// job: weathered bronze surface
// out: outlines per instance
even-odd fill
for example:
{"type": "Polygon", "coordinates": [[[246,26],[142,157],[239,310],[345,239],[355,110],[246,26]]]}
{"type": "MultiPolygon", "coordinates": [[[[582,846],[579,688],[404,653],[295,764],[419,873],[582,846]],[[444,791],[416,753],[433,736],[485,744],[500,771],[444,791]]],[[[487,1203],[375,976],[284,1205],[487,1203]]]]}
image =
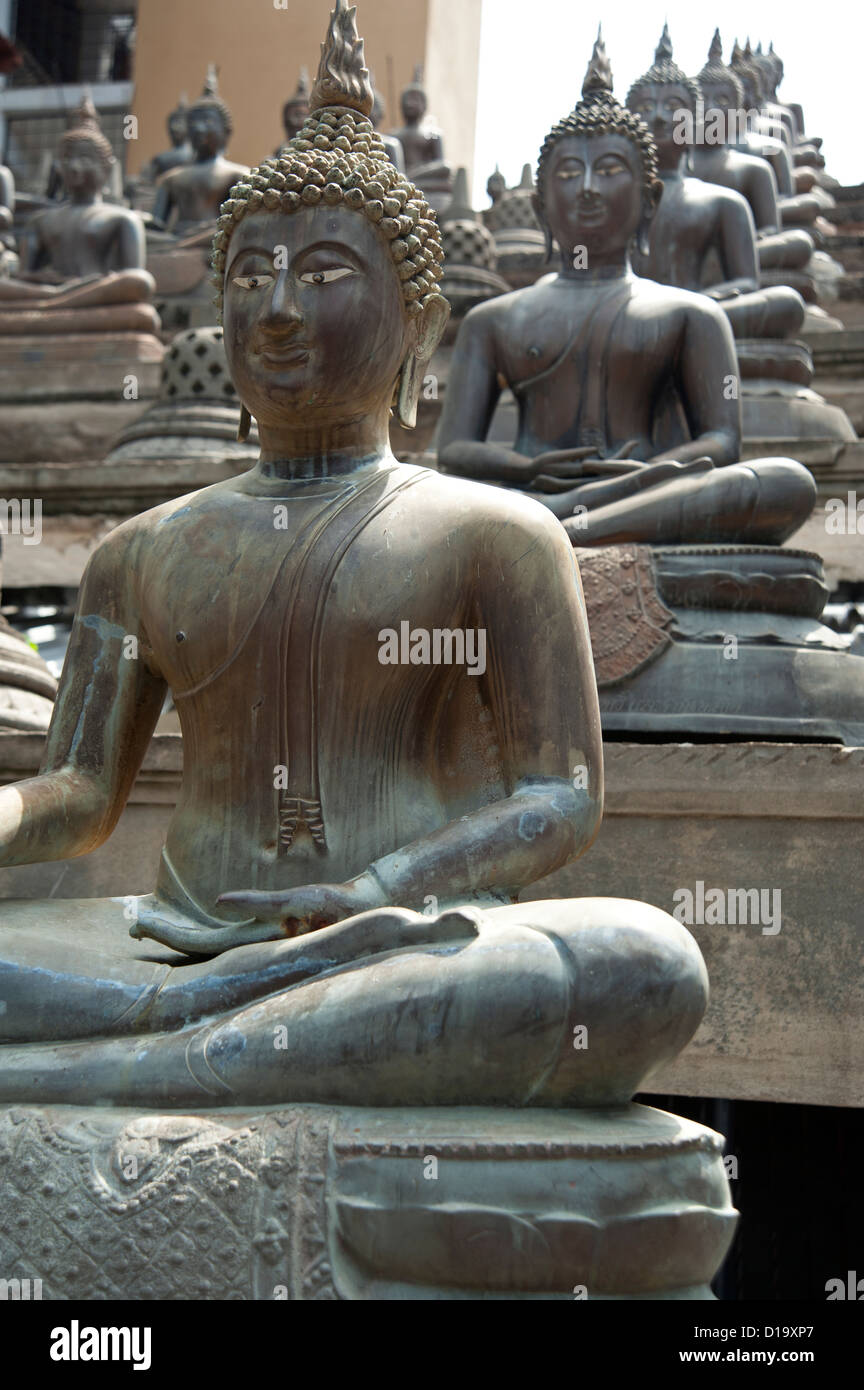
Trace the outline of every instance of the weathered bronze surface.
{"type": "Polygon", "coordinates": [[[706,999],[706,973],[690,934],[659,909],[617,899],[514,904],[518,890],[581,855],[597,833],[602,803],[601,731],[583,598],[571,547],[555,518],[528,498],[396,463],[387,444],[391,405],[410,424],[424,370],[446,324],[438,227],[423,196],[396,172],[368,120],[372,96],[351,9],[338,0],[304,131],[284,152],[234,187],[221,216],[214,257],[230,371],[246,410],[257,419],[262,457],[249,473],[140,515],[114,530],[87,567],[41,774],[0,792],[0,840],[4,865],[78,856],[104,841],[118,819],[169,688],[184,731],[183,791],[168,834],[155,892],[142,899],[5,904],[0,932],[0,1098],[186,1104],[314,1100],[371,1104],[606,1105],[627,1101],[649,1070],[677,1053],[698,1025],[706,999]],[[429,654],[444,630],[465,640],[465,657],[429,654]],[[587,1052],[572,1042],[580,1024],[592,1034],[587,1052]]]}
{"type": "Polygon", "coordinates": [[[599,38],[585,80],[582,103],[549,134],[540,155],[536,206],[547,233],[562,250],[559,274],[473,309],[461,327],[454,352],[439,439],[439,462],[446,471],[523,489],[556,512],[576,545],[625,542],[738,541],[779,543],[792,534],[812,510],[816,490],[810,473],[794,461],[777,458],[738,466],[741,429],[734,342],[726,315],[710,299],[633,275],[629,252],[634,241],[647,255],[652,224],[663,187],[656,173],[656,148],[644,123],[613,100],[611,70],[599,38]],[[504,382],[510,386],[519,406],[518,436],[512,450],[485,439],[504,382]]]}
{"type": "Polygon", "coordinates": [[[219,208],[234,183],[250,171],[246,167],[227,160],[224,153],[233,129],[230,111],[220,97],[215,69],[210,66],[201,97],[188,108],[186,118],[188,137],[193,153],[193,161],[187,165],[169,171],[160,179],[153,211],[154,218],[180,237],[203,224],[215,222],[219,208]]]}

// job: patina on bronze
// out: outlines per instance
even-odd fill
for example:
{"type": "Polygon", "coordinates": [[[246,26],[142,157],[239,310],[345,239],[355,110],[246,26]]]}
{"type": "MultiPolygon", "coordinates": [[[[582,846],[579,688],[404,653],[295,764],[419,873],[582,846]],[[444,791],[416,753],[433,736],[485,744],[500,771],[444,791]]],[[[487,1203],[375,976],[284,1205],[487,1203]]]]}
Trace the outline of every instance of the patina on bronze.
{"type": "Polygon", "coordinates": [[[189,142],[193,152],[193,162],[168,172],[160,179],[153,211],[154,218],[180,237],[205,224],[215,222],[219,208],[234,183],[249,171],[247,167],[230,161],[223,155],[234,129],[230,111],[220,96],[216,69],[210,65],[201,97],[188,108],[186,119],[189,142]]]}
{"type": "Polygon", "coordinates": [[[816,498],[810,473],[794,461],[777,458],[738,466],[741,427],[734,342],[727,318],[711,299],[634,276],[629,263],[633,243],[647,255],[651,228],[663,187],[656,173],[656,148],[644,123],[613,100],[611,73],[602,40],[598,38],[585,80],[582,102],[548,136],[540,154],[536,206],[549,238],[562,249],[559,274],[473,309],[462,323],[454,352],[439,438],[440,464],[447,471],[530,491],[561,517],[575,545],[709,541],[782,542],[808,517],[816,498]],[[513,450],[485,440],[504,381],[511,387],[519,406],[518,436],[513,450]]]}
{"type": "Polygon", "coordinates": [[[352,10],[337,0],[306,125],[279,160],[268,160],[235,187],[222,212],[214,257],[231,375],[260,432],[261,459],[250,472],[124,522],[93,555],[85,578],[40,776],[0,791],[4,864],[82,855],[111,833],[170,688],[184,732],[184,781],[153,896],[136,900],[4,904],[0,934],[1,1098],[175,1105],[306,1100],[388,1105],[604,1105],[621,1103],[692,1035],[706,1003],[704,964],[690,934],[659,909],[614,899],[513,904],[518,890],[583,853],[598,830],[602,800],[601,735],[584,604],[571,546],[553,516],[527,498],[396,463],[387,444],[391,408],[410,423],[425,368],[446,324],[438,227],[422,194],[395,171],[368,119],[372,97],[352,10]],[[482,661],[430,659],[423,639],[443,630],[473,638],[482,661]],[[571,1041],[578,1025],[592,1029],[590,1051],[579,1053],[571,1041]],[[393,641],[409,643],[407,660],[393,664],[393,641]],[[287,1029],[287,1051],[273,1047],[278,1027],[287,1029]],[[208,960],[189,960],[144,939],[208,960]]]}

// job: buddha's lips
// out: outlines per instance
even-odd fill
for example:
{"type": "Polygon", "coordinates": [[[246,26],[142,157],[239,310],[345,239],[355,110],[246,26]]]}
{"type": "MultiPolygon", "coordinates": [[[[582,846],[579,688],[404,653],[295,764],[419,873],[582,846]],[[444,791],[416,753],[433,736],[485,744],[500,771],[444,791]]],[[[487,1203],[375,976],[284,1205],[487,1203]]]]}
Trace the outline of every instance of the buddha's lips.
{"type": "Polygon", "coordinates": [[[256,354],[265,362],[276,365],[291,365],[305,360],[311,354],[311,347],[307,343],[299,342],[266,344],[256,348],[256,354]]]}

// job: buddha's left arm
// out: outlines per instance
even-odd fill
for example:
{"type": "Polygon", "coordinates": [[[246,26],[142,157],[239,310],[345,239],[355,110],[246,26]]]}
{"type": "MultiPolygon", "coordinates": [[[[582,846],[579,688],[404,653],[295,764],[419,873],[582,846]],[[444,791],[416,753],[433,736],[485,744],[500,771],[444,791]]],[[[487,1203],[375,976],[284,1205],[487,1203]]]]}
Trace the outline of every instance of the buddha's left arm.
{"type": "Polygon", "coordinates": [[[146,261],[146,243],[143,223],[137,215],[133,213],[129,216],[122,218],[119,232],[117,266],[119,270],[143,269],[146,261]]]}
{"type": "Polygon", "coordinates": [[[693,295],[693,303],[685,312],[677,355],[676,385],[687,420],[691,437],[689,443],[673,446],[650,461],[673,460],[689,462],[708,455],[716,465],[732,464],[739,459],[741,432],[738,367],[732,331],[725,313],[706,297],[693,295]]]}
{"type": "Polygon", "coordinates": [[[588,847],[599,829],[603,796],[602,741],[594,669],[580,580],[571,546],[561,525],[541,505],[511,498],[486,524],[487,534],[477,553],[473,621],[485,637],[485,674],[476,678],[491,714],[509,796],[481,807],[371,865],[368,873],[381,886],[388,902],[420,909],[429,894],[446,899],[489,890],[511,895],[571,861],[588,847]]]}

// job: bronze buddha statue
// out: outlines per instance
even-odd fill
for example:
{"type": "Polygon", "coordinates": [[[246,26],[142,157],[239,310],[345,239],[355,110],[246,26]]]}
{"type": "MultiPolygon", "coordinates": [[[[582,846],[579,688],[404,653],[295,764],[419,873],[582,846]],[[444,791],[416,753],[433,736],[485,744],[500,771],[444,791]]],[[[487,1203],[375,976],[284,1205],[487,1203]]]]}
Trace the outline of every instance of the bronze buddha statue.
{"type": "Polygon", "coordinates": [[[559,274],[473,309],[462,323],[454,351],[439,435],[439,462],[445,471],[522,489],[556,511],[576,546],[638,541],[654,544],[715,541],[778,544],[794,533],[813,509],[816,492],[810,472],[790,459],[770,459],[738,465],[741,425],[735,346],[727,317],[711,299],[633,275],[629,253],[634,242],[647,256],[652,224],[664,186],[658,178],[655,145],[643,121],[613,100],[611,72],[601,39],[597,40],[578,107],[549,133],[540,154],[535,205],[549,240],[561,248],[559,274]],[[509,384],[519,406],[518,436],[512,449],[486,439],[503,383],[509,384]]]}
{"type": "Polygon", "coordinates": [[[422,69],[419,65],[415,70],[414,81],[404,89],[401,96],[402,128],[394,132],[402,147],[407,174],[427,195],[434,210],[441,210],[452,195],[452,171],[445,159],[442,132],[427,119],[428,99],[422,80],[422,69]]]}
{"type": "Polygon", "coordinates": [[[193,157],[192,147],[189,142],[187,121],[188,109],[188,102],[185,92],[180,97],[178,104],[168,115],[166,124],[170,142],[170,149],[155,155],[147,167],[144,177],[150,181],[155,181],[170,170],[190,163],[193,157]]]}
{"type": "Polygon", "coordinates": [[[213,256],[230,370],[247,413],[257,419],[262,457],[251,471],[133,518],[111,532],[87,567],[40,775],[0,791],[2,864],[75,857],[102,843],[118,820],[168,690],[172,689],[184,736],[183,791],[169,829],[155,894],[135,900],[3,902],[0,929],[0,1100],[200,1105],[316,1101],[365,1105],[619,1105],[693,1034],[706,1001],[705,969],[690,933],[658,908],[613,899],[513,903],[520,889],[580,855],[596,835],[602,807],[602,755],[596,689],[579,576],[566,534],[546,509],[524,497],[397,463],[387,443],[391,408],[410,426],[425,369],[446,324],[438,224],[422,193],[395,170],[369,119],[373,99],[351,8],[337,0],[306,124],[283,152],[240,179],[222,208],[213,256]],[[452,642],[461,633],[481,660],[461,660],[452,642]],[[574,1050],[576,1025],[592,1028],[589,1052],[574,1050]],[[429,654],[436,633],[446,635],[450,656],[429,654]],[[274,1027],[286,1029],[288,1052],[273,1048],[274,1027]],[[401,633],[411,650],[393,658],[401,633]]]}
{"type": "Polygon", "coordinates": [[[205,225],[214,223],[220,206],[234,183],[249,170],[225,158],[224,152],[233,131],[233,123],[229,109],[219,95],[217,73],[211,64],[204,86],[202,96],[188,108],[186,120],[189,141],[193,151],[192,161],[163,175],[159,182],[153,212],[154,218],[177,236],[183,236],[205,225]]]}
{"type": "Polygon", "coordinates": [[[310,88],[308,71],[305,66],[301,68],[297,86],[294,93],[284,104],[282,110],[282,121],[285,139],[275,152],[277,157],[285,143],[289,142],[298,135],[309,115],[310,88]]]}
{"type": "Polygon", "coordinates": [[[145,243],[143,224],[137,211],[103,201],[102,190],[115,157],[102,131],[90,96],[83,98],[76,119],[58,141],[58,165],[68,198],[62,204],[39,211],[30,219],[20,240],[20,278],[0,280],[0,334],[63,333],[101,330],[151,332],[158,330],[158,318],[148,301],[155,283],[144,267],[145,243]]]}

